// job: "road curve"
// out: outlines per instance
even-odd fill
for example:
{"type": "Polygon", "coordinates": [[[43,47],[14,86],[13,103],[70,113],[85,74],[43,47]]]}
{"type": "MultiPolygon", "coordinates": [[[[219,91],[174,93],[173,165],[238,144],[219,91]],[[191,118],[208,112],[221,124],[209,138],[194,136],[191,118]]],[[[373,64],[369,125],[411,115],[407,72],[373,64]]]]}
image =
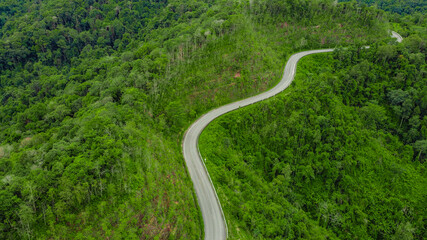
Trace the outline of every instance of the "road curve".
{"type": "Polygon", "coordinates": [[[399,34],[397,32],[391,31],[392,37],[397,39],[397,42],[401,43],[403,41],[403,37],[399,34]]]}
{"type": "MultiPolygon", "coordinates": [[[[192,179],[202,214],[204,223],[205,240],[222,240],[227,238],[228,232],[226,221],[217,194],[203,160],[202,161],[198,146],[198,140],[201,133],[208,124],[218,117],[224,114],[237,109],[266,99],[276,95],[284,90],[290,85],[294,78],[298,61],[303,57],[311,54],[331,52],[335,49],[324,49],[320,50],[314,50],[297,53],[291,56],[287,63],[281,80],[276,86],[269,90],[258,95],[242,100],[228,104],[213,110],[204,115],[194,122],[185,133],[183,141],[183,154],[191,179],[192,179]]],[[[396,38],[398,42],[402,42],[402,37],[397,33],[392,31],[392,37],[396,38]]]]}
{"type": "Polygon", "coordinates": [[[334,49],[325,49],[321,50],[314,50],[298,53],[291,56],[287,63],[281,80],[274,88],[255,96],[220,107],[211,111],[204,115],[191,125],[185,134],[183,141],[183,153],[187,167],[194,185],[200,208],[202,213],[204,224],[205,240],[221,240],[227,238],[227,227],[219,200],[210,178],[209,174],[201,158],[198,148],[198,140],[201,133],[208,124],[218,117],[224,114],[242,107],[258,102],[276,95],[286,89],[291,83],[295,75],[297,62],[303,57],[311,54],[328,52],[332,52],[334,49]]]}

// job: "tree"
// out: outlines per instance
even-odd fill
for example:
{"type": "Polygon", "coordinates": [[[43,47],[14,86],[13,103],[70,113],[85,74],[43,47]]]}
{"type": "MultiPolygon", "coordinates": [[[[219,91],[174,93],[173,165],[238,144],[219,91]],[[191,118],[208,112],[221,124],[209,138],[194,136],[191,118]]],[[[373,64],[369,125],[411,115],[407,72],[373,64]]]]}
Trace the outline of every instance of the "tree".
{"type": "Polygon", "coordinates": [[[427,153],[427,140],[419,140],[414,143],[414,148],[418,153],[418,159],[419,161],[423,158],[421,158],[424,154],[424,157],[427,153]]]}

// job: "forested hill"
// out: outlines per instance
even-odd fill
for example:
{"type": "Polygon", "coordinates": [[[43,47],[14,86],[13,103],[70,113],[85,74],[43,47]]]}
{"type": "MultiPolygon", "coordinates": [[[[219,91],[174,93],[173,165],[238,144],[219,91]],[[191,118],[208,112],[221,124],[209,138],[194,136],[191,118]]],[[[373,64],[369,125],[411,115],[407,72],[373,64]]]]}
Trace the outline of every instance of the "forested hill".
{"type": "MultiPolygon", "coordinates": [[[[77,57],[87,48],[97,46],[99,56],[111,54],[115,49],[120,51],[136,47],[135,39],[142,40],[147,34],[147,29],[156,28],[159,23],[152,19],[159,17],[160,10],[166,5],[168,1],[86,1],[82,0],[68,1],[19,1],[9,0],[1,4],[2,16],[1,26],[2,50],[0,62],[1,70],[10,69],[19,66],[23,66],[27,63],[40,62],[46,65],[62,66],[71,64],[72,59],[77,57]],[[151,20],[152,26],[147,26],[151,20]],[[134,44],[129,45],[132,41],[134,44]]],[[[170,19],[178,19],[180,13],[176,13],[170,19]]]]}
{"type": "MultiPolygon", "coordinates": [[[[394,13],[400,14],[404,15],[411,14],[418,12],[424,14],[426,13],[427,7],[427,2],[424,0],[357,0],[357,2],[362,3],[369,5],[374,5],[381,9],[394,13]]],[[[348,2],[352,0],[350,0],[341,0],[338,2],[348,2]]]]}
{"type": "Polygon", "coordinates": [[[320,54],[304,58],[299,63],[295,80],[286,91],[269,100],[240,109],[217,119],[204,130],[199,141],[201,153],[216,187],[228,222],[229,236],[233,239],[309,239],[313,238],[328,239],[423,239],[426,234],[425,218],[427,197],[425,168],[427,155],[427,80],[423,72],[426,66],[424,44],[421,40],[413,46],[409,40],[401,44],[388,43],[372,47],[368,50],[352,49],[337,49],[331,54],[320,54]]]}
{"type": "Polygon", "coordinates": [[[180,151],[180,143],[184,129],[201,114],[214,107],[264,91],[274,85],[280,77],[283,65],[291,54],[301,50],[353,45],[358,47],[389,39],[387,31],[390,27],[383,12],[369,7],[361,7],[356,2],[337,4],[330,0],[313,1],[309,0],[263,1],[200,0],[138,1],[77,0],[69,1],[47,0],[7,0],[0,3],[0,236],[3,239],[75,239],[126,238],[193,239],[202,237],[202,221],[180,151]]]}

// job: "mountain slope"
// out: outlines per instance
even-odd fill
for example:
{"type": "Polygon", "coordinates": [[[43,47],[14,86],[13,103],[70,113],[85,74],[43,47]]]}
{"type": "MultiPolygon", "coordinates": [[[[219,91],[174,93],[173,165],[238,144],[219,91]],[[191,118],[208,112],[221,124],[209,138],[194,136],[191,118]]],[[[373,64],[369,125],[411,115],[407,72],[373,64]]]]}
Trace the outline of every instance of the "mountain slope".
{"type": "Polygon", "coordinates": [[[282,65],[292,53],[306,49],[332,47],[351,44],[365,45],[386,35],[387,23],[381,12],[368,8],[358,12],[354,3],[335,5],[328,1],[254,1],[252,7],[246,1],[126,1],[46,1],[7,1],[7,5],[2,5],[0,45],[0,160],[0,197],[2,202],[0,214],[0,238],[12,239],[51,238],[173,238],[184,239],[201,238],[203,226],[190,179],[187,174],[180,150],[180,142],[185,128],[195,119],[208,110],[232,101],[253,95],[274,85],[280,77],[282,65]]]}
{"type": "Polygon", "coordinates": [[[425,50],[423,41],[414,44],[405,39],[401,45],[392,41],[367,49],[354,48],[337,50],[332,54],[311,56],[301,60],[294,83],[283,93],[276,97],[223,116],[213,122],[205,129],[200,138],[200,151],[215,185],[229,225],[229,235],[231,239],[320,238],[366,239],[373,238],[396,239],[422,239],[425,234],[425,225],[422,220],[425,213],[424,205],[427,195],[425,190],[426,126],[426,79],[423,73],[425,66],[425,50]]]}

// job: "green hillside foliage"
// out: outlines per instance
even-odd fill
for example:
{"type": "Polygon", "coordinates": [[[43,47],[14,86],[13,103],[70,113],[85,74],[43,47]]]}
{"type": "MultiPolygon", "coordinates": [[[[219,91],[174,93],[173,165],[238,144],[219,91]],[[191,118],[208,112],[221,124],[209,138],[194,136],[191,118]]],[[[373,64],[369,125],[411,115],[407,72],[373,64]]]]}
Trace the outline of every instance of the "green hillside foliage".
{"type": "MultiPolygon", "coordinates": [[[[386,11],[385,13],[392,24],[392,29],[398,32],[404,37],[415,34],[418,35],[424,39],[427,38],[427,31],[425,31],[427,24],[427,18],[425,17],[427,12],[427,2],[423,0],[357,0],[361,8],[366,8],[367,6],[371,6],[386,11]]],[[[341,0],[338,2],[357,2],[354,0],[341,0]]]]}
{"type": "MultiPolygon", "coordinates": [[[[383,13],[373,8],[361,8],[355,3],[335,4],[331,1],[250,1],[209,1],[191,0],[147,1],[37,0],[7,0],[0,3],[0,183],[0,239],[78,239],[123,238],[194,239],[202,237],[203,224],[191,183],[181,153],[181,138],[186,127],[199,116],[210,109],[232,101],[250,96],[272,87],[280,77],[284,63],[292,53],[307,49],[370,44],[387,36],[388,23],[383,13]]],[[[409,121],[405,118],[401,126],[406,127],[409,121]]]]}
{"type": "Polygon", "coordinates": [[[339,2],[343,2],[356,1],[360,3],[366,4],[370,6],[375,5],[377,8],[382,9],[389,12],[398,14],[402,15],[406,15],[416,13],[424,13],[425,15],[427,8],[427,2],[424,0],[339,0],[339,2]]]}
{"type": "Polygon", "coordinates": [[[425,173],[427,153],[427,86],[425,54],[425,40],[413,34],[398,45],[391,40],[377,44],[368,49],[353,48],[337,49],[333,53],[309,56],[300,61],[295,80],[287,90],[272,99],[247,107],[221,117],[209,125],[200,137],[200,149],[217,190],[228,221],[231,239],[292,239],[297,238],[316,239],[423,239],[426,233],[425,223],[427,195],[427,181],[425,173]]]}

